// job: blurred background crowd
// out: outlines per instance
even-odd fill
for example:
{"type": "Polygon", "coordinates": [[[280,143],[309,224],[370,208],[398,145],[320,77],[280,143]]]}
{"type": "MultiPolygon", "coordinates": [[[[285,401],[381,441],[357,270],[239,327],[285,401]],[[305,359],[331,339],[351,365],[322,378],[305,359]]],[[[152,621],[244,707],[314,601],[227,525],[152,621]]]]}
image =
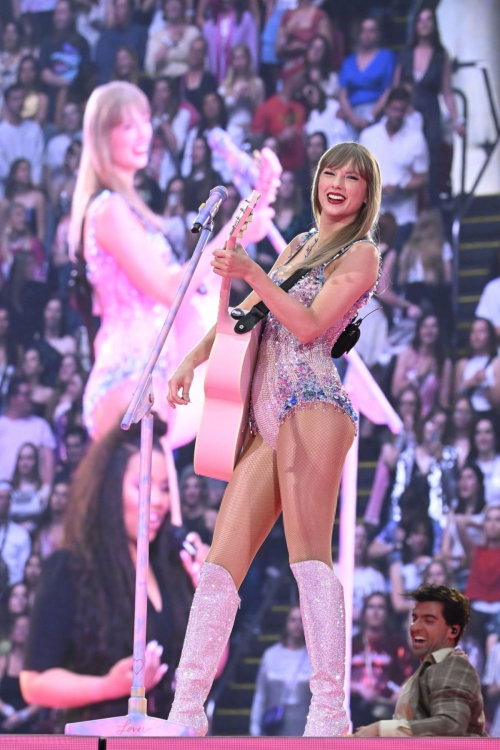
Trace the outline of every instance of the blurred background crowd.
{"type": "MultiPolygon", "coordinates": [[[[92,364],[92,339],[99,321],[84,319],[73,301],[73,265],[66,247],[70,210],[82,146],[82,118],[87,98],[97,85],[114,80],[132,81],[150,99],[154,132],[148,167],[136,177],[136,185],[151,209],[164,218],[164,230],[177,260],[187,260],[194,249],[190,228],[193,214],[214,185],[225,184],[230,194],[217,219],[222,227],[240,200],[228,165],[208,147],[207,134],[215,127],[223,128],[243,152],[268,146],[284,166],[273,219],[286,241],[311,227],[310,190],[316,162],[327,148],[343,140],[358,140],[372,151],[381,165],[384,195],[379,231],[384,276],[368,311],[383,308],[366,321],[358,350],[405,425],[397,437],[362,418],[360,426],[360,484],[356,541],[351,706],[354,727],[391,716],[401,685],[415,668],[406,635],[411,605],[401,594],[425,581],[454,586],[471,598],[473,617],[462,645],[484,683],[489,733],[500,737],[500,358],[500,256],[498,240],[490,242],[481,287],[465,320],[457,320],[457,248],[451,244],[450,222],[452,149],[467,130],[453,94],[451,58],[441,42],[434,5],[412,4],[358,0],[343,4],[324,0],[4,0],[0,14],[0,732],[52,732],[58,725],[57,712],[25,704],[19,686],[32,609],[44,561],[61,545],[65,522],[72,513],[72,478],[90,445],[82,417],[82,396],[92,364]]],[[[279,733],[301,734],[307,707],[309,670],[294,586],[286,573],[286,548],[279,523],[257,558],[245,583],[229,676],[218,681],[214,718],[217,733],[266,734],[265,711],[280,701],[290,709],[279,733]]],[[[192,468],[193,445],[176,451],[184,526],[209,546],[225,484],[196,476],[192,468]]],[[[267,238],[254,249],[256,259],[268,270],[276,256],[267,238]]],[[[235,290],[235,303],[246,294],[243,284],[235,290]]],[[[489,213],[500,213],[499,197],[489,213]]]]}

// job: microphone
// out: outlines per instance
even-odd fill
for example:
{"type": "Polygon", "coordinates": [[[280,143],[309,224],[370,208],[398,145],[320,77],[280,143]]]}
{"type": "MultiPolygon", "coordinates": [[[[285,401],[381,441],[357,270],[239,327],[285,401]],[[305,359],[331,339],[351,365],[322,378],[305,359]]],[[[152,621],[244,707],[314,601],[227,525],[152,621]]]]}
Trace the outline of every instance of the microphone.
{"type": "Polygon", "coordinates": [[[168,535],[173,547],[179,552],[184,549],[194,558],[196,554],[196,549],[192,543],[185,538],[189,533],[184,526],[170,526],[168,530],[169,534],[168,535]]]}
{"type": "Polygon", "coordinates": [[[224,186],[217,186],[211,190],[208,198],[206,202],[201,204],[198,214],[192,226],[191,231],[193,233],[199,233],[208,221],[212,221],[219,209],[221,204],[228,198],[228,192],[224,186]]]}

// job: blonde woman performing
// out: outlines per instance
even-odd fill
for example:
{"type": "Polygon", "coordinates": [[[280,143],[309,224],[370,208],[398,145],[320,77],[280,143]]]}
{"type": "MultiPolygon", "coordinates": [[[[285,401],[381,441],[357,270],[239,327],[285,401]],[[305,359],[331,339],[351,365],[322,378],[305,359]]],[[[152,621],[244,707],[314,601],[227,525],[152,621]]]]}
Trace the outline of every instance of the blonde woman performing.
{"type": "MultiPolygon", "coordinates": [[[[134,187],[134,174],[147,165],[152,133],[150,106],[146,97],[138,87],[126,82],[113,82],[95,89],[87,103],[84,120],[84,145],[73,201],[69,243],[75,256],[82,251],[92,291],[94,313],[101,317],[101,325],[95,341],[95,362],[84,394],[84,418],[92,437],[98,439],[116,427],[124,413],[176,293],[185,269],[173,261],[171,249],[161,230],[161,218],[152,213],[134,187]]],[[[218,290],[210,281],[210,254],[205,251],[197,268],[186,298],[155,370],[156,394],[161,393],[172,370],[170,362],[178,361],[208,329],[204,320],[217,310],[218,290]],[[205,295],[196,292],[205,281],[205,295]]],[[[201,379],[197,407],[189,418],[178,420],[163,398],[157,398],[155,408],[169,425],[168,442],[162,445],[173,470],[172,449],[194,439],[202,403],[201,379]]],[[[265,235],[270,213],[263,212],[252,229],[259,236],[259,222],[265,235]]],[[[177,524],[181,520],[173,499],[172,520],[177,524]]],[[[171,471],[171,481],[175,485],[175,473],[171,471]]],[[[175,486],[170,489],[175,498],[175,486]]]]}
{"type": "MultiPolygon", "coordinates": [[[[348,732],[348,719],[344,708],[345,628],[342,586],[332,570],[331,544],[335,512],[343,462],[355,436],[356,415],[342,386],[330,354],[333,343],[375,291],[379,276],[380,256],[371,236],[379,211],[381,188],[379,166],[368,150],[357,143],[342,143],[330,149],[320,158],[312,190],[312,206],[318,229],[294,238],[267,277],[238,244],[233,253],[217,248],[212,263],[214,273],[224,277],[245,279],[254,290],[243,305],[248,310],[261,299],[269,308],[252,387],[249,437],[224,496],[210,552],[202,568],[200,586],[195,594],[178,673],[176,694],[169,720],[196,727],[199,736],[207,732],[207,720],[203,709],[221,654],[229,636],[239,603],[238,590],[257,551],[282,511],[291,567],[298,585],[307,649],[313,672],[310,683],[312,699],[304,736],[342,736],[348,732]],[[311,269],[287,294],[279,289],[279,283],[300,266],[311,269]]],[[[213,328],[183,361],[169,382],[168,401],[173,407],[187,404],[195,368],[208,358],[216,333],[213,328]]]]}

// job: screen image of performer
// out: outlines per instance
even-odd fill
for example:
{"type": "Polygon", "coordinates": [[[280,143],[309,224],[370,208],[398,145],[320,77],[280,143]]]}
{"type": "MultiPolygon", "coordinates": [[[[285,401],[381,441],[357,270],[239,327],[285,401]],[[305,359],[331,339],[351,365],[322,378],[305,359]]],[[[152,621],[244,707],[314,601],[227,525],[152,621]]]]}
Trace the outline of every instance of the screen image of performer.
{"type": "MultiPolygon", "coordinates": [[[[304,736],[344,736],[348,731],[349,721],[344,708],[345,622],[342,585],[333,572],[331,545],[337,498],[343,464],[356,432],[356,417],[331,358],[331,346],[375,291],[380,273],[380,255],[371,235],[380,210],[381,184],[378,164],[367,149],[356,143],[341,143],[328,150],[319,161],[312,188],[312,208],[318,229],[295,237],[267,276],[238,243],[233,252],[218,248],[213,254],[212,268],[218,276],[244,279],[254,290],[240,307],[248,310],[261,299],[270,310],[263,333],[252,385],[249,436],[224,495],[215,530],[212,547],[201,571],[200,584],[193,601],[177,677],[176,692],[169,720],[195,727],[201,737],[207,732],[208,724],[203,708],[223,649],[230,634],[239,602],[238,590],[259,547],[282,511],[291,568],[297,581],[307,650],[312,668],[310,683],[312,698],[304,736]],[[298,268],[310,269],[287,294],[278,285],[298,268]]],[[[189,391],[196,367],[208,358],[215,338],[215,326],[181,363],[169,381],[168,400],[172,407],[189,404],[189,391]]]]}
{"type": "MultiPolygon", "coordinates": [[[[73,201],[69,240],[73,255],[85,261],[85,271],[91,290],[93,313],[100,317],[101,324],[94,343],[95,360],[84,394],[84,421],[93,439],[98,439],[120,423],[182,279],[185,268],[175,261],[171,248],[161,229],[161,219],[149,209],[134,186],[134,175],[147,166],[152,133],[150,106],[145,95],[136,85],[117,81],[98,87],[91,95],[86,107],[83,126],[84,144],[73,201]]],[[[209,330],[204,320],[217,310],[218,289],[213,287],[208,245],[196,269],[187,294],[156,367],[153,379],[156,394],[163,394],[168,377],[172,372],[171,362],[176,362],[209,330]],[[198,291],[203,284],[203,294],[198,291]]],[[[154,408],[169,426],[168,435],[163,441],[166,458],[170,468],[173,523],[180,524],[172,449],[190,442],[195,436],[202,404],[202,376],[194,387],[200,391],[193,412],[178,419],[163,397],[158,397],[154,408]]],[[[256,241],[266,234],[270,212],[261,212],[253,227],[256,241]]]]}

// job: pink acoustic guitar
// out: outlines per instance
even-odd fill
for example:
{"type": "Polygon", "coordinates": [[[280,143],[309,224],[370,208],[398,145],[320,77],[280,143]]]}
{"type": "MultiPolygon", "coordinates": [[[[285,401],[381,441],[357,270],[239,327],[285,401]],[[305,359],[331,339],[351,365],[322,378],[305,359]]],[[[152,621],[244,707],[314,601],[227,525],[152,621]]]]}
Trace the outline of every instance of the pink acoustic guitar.
{"type": "MultiPolygon", "coordinates": [[[[204,384],[205,400],[195,446],[194,467],[197,474],[228,481],[231,476],[240,453],[247,426],[251,382],[256,362],[262,325],[258,324],[250,331],[241,335],[234,332],[236,322],[230,315],[228,310],[230,287],[230,279],[223,278],[221,286],[216,335],[209,359],[204,384]]],[[[237,240],[242,234],[260,197],[259,192],[253,191],[236,216],[227,244],[228,249],[234,249],[237,240]]]]}

